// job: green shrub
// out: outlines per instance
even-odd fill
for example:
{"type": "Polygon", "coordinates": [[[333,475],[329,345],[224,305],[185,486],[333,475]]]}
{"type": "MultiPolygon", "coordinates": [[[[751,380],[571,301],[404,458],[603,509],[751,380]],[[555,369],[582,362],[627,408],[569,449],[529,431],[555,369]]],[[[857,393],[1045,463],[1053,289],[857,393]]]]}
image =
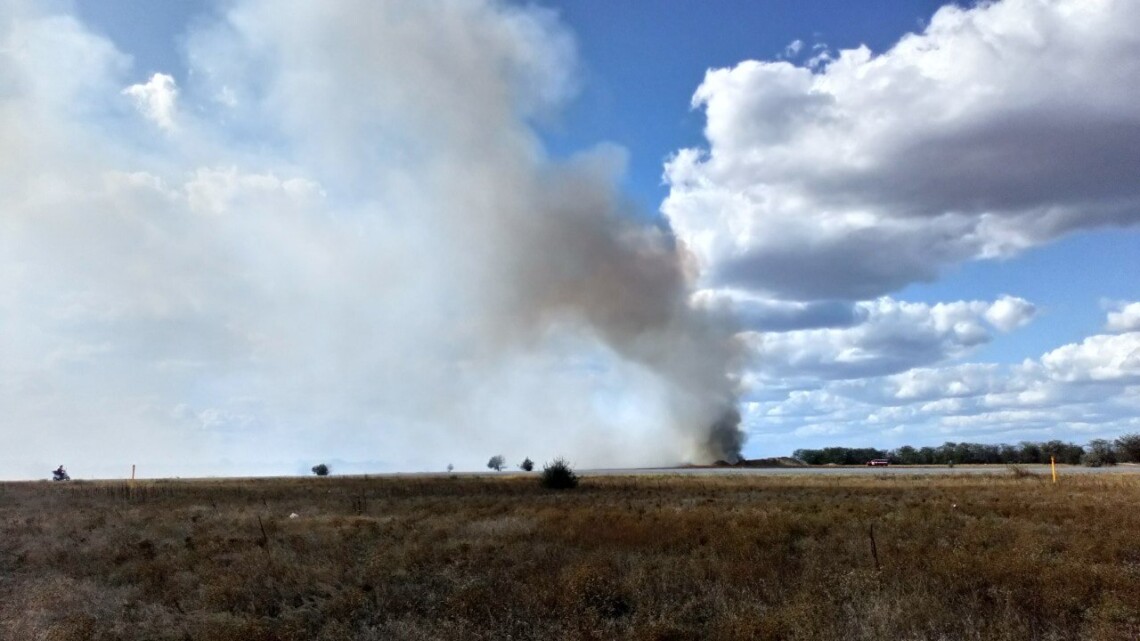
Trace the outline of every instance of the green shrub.
{"type": "Polygon", "coordinates": [[[1112,443],[1104,439],[1094,439],[1086,446],[1087,450],[1081,459],[1081,463],[1086,466],[1093,467],[1111,466],[1116,465],[1117,461],[1116,453],[1112,443]]]}
{"type": "Polygon", "coordinates": [[[328,476],[330,472],[330,468],[326,464],[322,463],[312,467],[311,469],[314,474],[321,477],[328,476]]]}
{"type": "Polygon", "coordinates": [[[523,462],[519,464],[519,468],[524,471],[528,472],[533,471],[534,467],[533,461],[527,457],[523,462]]]}
{"type": "Polygon", "coordinates": [[[552,462],[544,466],[540,480],[542,486],[549,489],[572,489],[578,487],[579,479],[572,469],[569,463],[563,458],[559,457],[552,462]]]}

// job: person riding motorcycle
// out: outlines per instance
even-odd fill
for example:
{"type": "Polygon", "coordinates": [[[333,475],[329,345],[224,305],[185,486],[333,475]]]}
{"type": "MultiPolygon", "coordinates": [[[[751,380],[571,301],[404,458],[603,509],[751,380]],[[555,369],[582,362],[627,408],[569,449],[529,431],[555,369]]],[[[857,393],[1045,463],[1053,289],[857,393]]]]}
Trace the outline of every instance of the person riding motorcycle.
{"type": "Polygon", "coordinates": [[[69,477],[62,463],[57,469],[53,471],[53,480],[61,481],[62,480],[69,480],[69,477]]]}

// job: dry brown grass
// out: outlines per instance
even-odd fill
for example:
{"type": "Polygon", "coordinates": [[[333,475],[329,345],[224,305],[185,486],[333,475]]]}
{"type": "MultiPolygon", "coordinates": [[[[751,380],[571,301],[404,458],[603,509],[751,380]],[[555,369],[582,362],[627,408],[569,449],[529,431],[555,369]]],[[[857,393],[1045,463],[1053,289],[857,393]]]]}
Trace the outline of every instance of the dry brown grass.
{"type": "Polygon", "coordinates": [[[1010,639],[1140,639],[1140,478],[1133,476],[1065,478],[1061,485],[1015,472],[985,477],[665,477],[587,478],[576,492],[544,492],[532,478],[329,478],[119,483],[0,483],[0,639],[38,640],[165,639],[255,640],[322,639],[1010,639]],[[878,564],[872,555],[869,532],[873,524],[878,564]]]}

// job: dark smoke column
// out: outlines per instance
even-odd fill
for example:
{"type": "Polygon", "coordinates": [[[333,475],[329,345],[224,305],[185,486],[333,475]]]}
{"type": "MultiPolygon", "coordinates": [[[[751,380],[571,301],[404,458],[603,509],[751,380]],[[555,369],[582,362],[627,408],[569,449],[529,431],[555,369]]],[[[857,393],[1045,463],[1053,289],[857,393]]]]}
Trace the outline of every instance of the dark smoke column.
{"type": "Polygon", "coordinates": [[[735,337],[736,324],[723,314],[692,305],[683,249],[669,231],[634,223],[611,177],[607,177],[586,157],[542,171],[531,193],[532,207],[514,211],[520,218],[502,227],[529,240],[525,245],[503,242],[511,251],[514,300],[519,303],[509,316],[531,333],[570,319],[610,347],[616,354],[651,371],[667,386],[669,425],[663,427],[663,436],[675,439],[673,450],[682,453],[682,462],[711,463],[717,460],[738,461],[744,438],[736,405],[741,346],[735,337]]]}
{"type": "Polygon", "coordinates": [[[745,440],[745,433],[740,429],[741,417],[739,410],[734,406],[725,411],[723,415],[711,426],[708,436],[707,450],[714,460],[722,460],[732,463],[737,463],[741,458],[741,453],[745,440]]]}

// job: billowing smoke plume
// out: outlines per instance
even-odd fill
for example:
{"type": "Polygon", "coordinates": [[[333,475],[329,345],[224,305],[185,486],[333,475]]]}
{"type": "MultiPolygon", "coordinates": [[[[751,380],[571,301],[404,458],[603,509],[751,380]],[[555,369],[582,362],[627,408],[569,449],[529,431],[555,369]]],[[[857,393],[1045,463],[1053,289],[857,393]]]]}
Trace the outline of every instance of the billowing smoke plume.
{"type": "Polygon", "coordinates": [[[218,459],[290,461],[319,452],[408,468],[512,449],[538,458],[566,454],[586,465],[623,465],[735,459],[742,445],[734,392],[735,349],[730,326],[691,307],[683,252],[666,232],[634,222],[616,186],[624,165],[624,151],[605,144],[563,162],[547,159],[532,123],[550,121],[574,89],[574,43],[550,12],[487,1],[244,1],[187,37],[189,76],[136,78],[124,54],[71,18],[2,11],[5,82],[0,139],[20,165],[4,164],[5,253],[0,254],[0,316],[5,322],[0,397],[16,422],[37,429],[18,455],[45,457],[66,447],[133,460],[198,460],[210,470],[231,471],[218,459]]]}

